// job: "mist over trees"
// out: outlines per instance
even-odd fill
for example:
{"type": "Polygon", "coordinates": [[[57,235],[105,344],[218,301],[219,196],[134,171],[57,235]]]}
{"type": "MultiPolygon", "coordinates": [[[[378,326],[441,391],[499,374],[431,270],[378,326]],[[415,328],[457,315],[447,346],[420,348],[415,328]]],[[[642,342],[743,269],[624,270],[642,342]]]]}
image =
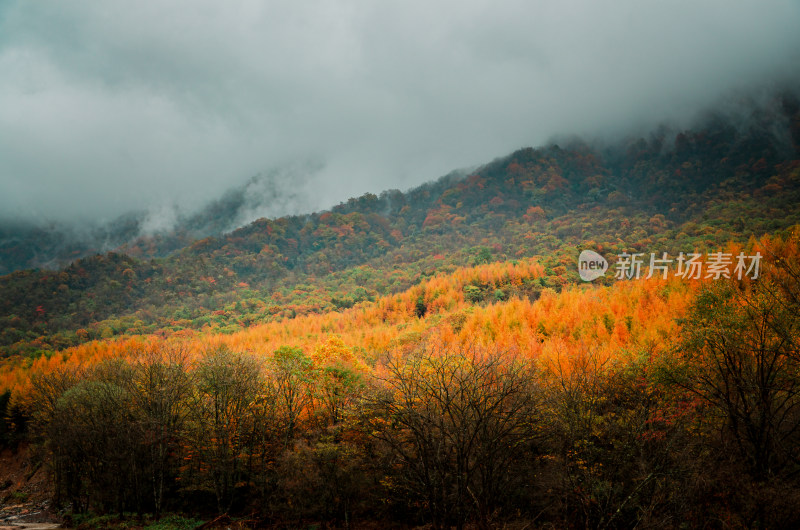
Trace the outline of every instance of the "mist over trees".
{"type": "MultiPolygon", "coordinates": [[[[394,190],[354,198],[328,211],[257,221],[226,234],[197,240],[177,234],[140,238],[116,252],[85,257],[60,270],[18,271],[0,280],[0,443],[45,469],[55,506],[76,526],[92,518],[126,524],[186,515],[241,526],[293,527],[318,524],[347,528],[375,525],[496,528],[506,526],[612,528],[698,527],[797,527],[800,386],[798,378],[800,127],[797,98],[785,93],[741,124],[724,115],[711,115],[697,131],[660,130],[649,136],[602,147],[573,140],[536,149],[525,148],[464,174],[456,173],[406,192],[394,190]],[[592,282],[581,282],[574,263],[581,250],[591,250],[609,261],[620,254],[762,256],[760,274],[737,275],[732,266],[694,279],[668,272],[623,281],[610,272],[592,282]]],[[[249,204],[242,193],[212,207],[197,226],[216,226],[249,204]]]]}

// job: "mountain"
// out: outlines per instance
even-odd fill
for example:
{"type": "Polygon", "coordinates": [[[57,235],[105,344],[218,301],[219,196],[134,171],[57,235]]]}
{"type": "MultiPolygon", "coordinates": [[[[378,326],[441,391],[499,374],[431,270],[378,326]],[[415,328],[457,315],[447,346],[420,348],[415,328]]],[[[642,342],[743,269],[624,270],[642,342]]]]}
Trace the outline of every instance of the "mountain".
{"type": "Polygon", "coordinates": [[[78,259],[100,253],[137,247],[140,255],[146,250],[147,257],[163,257],[199,239],[220,235],[240,227],[259,217],[303,208],[309,201],[291,187],[319,169],[318,165],[309,163],[297,164],[255,175],[239,186],[234,187],[217,200],[209,203],[195,211],[184,212],[177,206],[165,206],[148,211],[128,212],[108,222],[83,223],[55,222],[37,223],[12,219],[0,219],[0,276],[17,270],[38,269],[58,270],[78,259]]]}
{"type": "Polygon", "coordinates": [[[10,508],[0,510],[0,520],[49,507],[66,510],[67,526],[82,527],[413,527],[494,526],[573,528],[686,527],[789,528],[798,527],[800,421],[800,109],[797,97],[786,95],[741,113],[711,113],[689,130],[661,128],[646,136],[596,145],[574,139],[516,151],[469,172],[455,172],[412,190],[367,194],[315,214],[262,218],[228,232],[254,209],[247,193],[232,193],[194,220],[192,229],[136,237],[114,251],[81,258],[59,270],[22,270],[0,277],[0,491],[10,508]],[[703,253],[705,274],[692,279],[673,273],[617,280],[612,273],[588,283],[580,281],[575,261],[584,249],[610,261],[622,254],[703,253]],[[733,263],[712,273],[713,256],[745,256],[760,267],[738,277],[733,263]]]}
{"type": "MultiPolygon", "coordinates": [[[[468,264],[538,257],[547,270],[542,288],[556,288],[578,280],[573,264],[579,248],[592,247],[611,254],[627,250],[667,252],[713,247],[790,227],[800,220],[800,112],[796,96],[782,95],[765,107],[752,107],[746,120],[724,113],[709,113],[695,129],[679,131],[662,128],[649,135],[601,146],[574,140],[538,148],[526,148],[495,160],[470,173],[456,172],[406,192],[394,190],[364,195],[320,213],[260,219],[228,233],[223,233],[248,206],[246,188],[239,189],[192,217],[183,220],[177,230],[159,235],[134,237],[143,219],[131,217],[103,233],[110,243],[128,240],[114,251],[82,258],[59,270],[22,270],[0,278],[0,346],[4,355],[34,355],[97,338],[184,328],[230,330],[258,322],[338,309],[408,288],[435,273],[468,264]]],[[[87,250],[67,245],[56,255],[87,250]]]]}

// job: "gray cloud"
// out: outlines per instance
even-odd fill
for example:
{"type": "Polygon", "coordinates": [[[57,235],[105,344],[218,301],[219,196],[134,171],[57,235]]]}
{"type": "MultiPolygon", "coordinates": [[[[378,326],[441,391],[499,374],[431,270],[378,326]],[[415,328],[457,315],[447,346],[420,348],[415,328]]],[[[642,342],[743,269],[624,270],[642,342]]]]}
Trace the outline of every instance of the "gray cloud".
{"type": "Polygon", "coordinates": [[[137,3],[110,1],[33,2],[6,0],[0,8],[0,208],[4,216],[48,220],[107,219],[134,208],[168,213],[174,203],[186,212],[263,172],[284,167],[310,167],[307,174],[283,171],[289,203],[253,212],[317,209],[368,191],[409,187],[459,168],[484,162],[522,146],[540,144],[557,134],[615,134],[666,119],[681,122],[727,93],[793,77],[800,68],[800,5],[794,0],[724,2],[720,0],[463,1],[459,2],[338,0],[221,2],[206,0],[137,3]]]}

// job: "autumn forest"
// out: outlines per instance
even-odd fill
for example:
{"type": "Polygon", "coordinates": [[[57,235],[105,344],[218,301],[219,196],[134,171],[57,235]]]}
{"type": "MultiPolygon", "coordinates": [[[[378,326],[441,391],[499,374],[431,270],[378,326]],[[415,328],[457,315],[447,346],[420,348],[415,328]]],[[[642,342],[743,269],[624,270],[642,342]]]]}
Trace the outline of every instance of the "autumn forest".
{"type": "MultiPolygon", "coordinates": [[[[709,112],[691,130],[664,129],[604,146],[575,139],[517,151],[468,172],[456,172],[414,189],[361,195],[323,212],[258,220],[233,231],[197,238],[181,230],[138,237],[109,252],[68,259],[58,268],[29,269],[33,246],[23,241],[1,247],[0,308],[0,443],[8,454],[24,454],[46,478],[44,493],[66,523],[75,527],[140,527],[171,520],[176,527],[301,528],[787,528],[800,526],[800,145],[800,100],[788,92],[753,110],[746,124],[709,112]],[[675,263],[650,275],[650,256],[723,253],[734,258],[715,274],[677,275],[675,263]],[[589,283],[579,278],[578,257],[582,249],[595,251],[610,263],[607,274],[589,283]],[[645,256],[639,278],[614,274],[621,253],[645,256]],[[737,255],[759,256],[758,270],[735,271],[737,255]]],[[[211,218],[226,206],[222,201],[205,212],[211,218]]],[[[21,495],[9,483],[0,496],[21,495]]]]}

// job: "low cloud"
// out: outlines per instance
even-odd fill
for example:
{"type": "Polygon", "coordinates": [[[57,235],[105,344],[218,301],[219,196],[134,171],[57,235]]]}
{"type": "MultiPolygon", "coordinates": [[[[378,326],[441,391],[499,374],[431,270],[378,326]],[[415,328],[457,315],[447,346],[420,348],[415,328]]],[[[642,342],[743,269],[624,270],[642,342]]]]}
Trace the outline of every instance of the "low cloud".
{"type": "Polygon", "coordinates": [[[523,146],[541,144],[556,134],[613,135],[666,120],[680,123],[729,93],[791,81],[800,68],[800,3],[791,1],[558,1],[371,2],[364,0],[286,2],[185,0],[153,3],[105,2],[31,2],[8,0],[0,8],[0,208],[3,217],[31,220],[69,221],[110,219],[130,210],[151,210],[152,231],[170,221],[171,207],[187,213],[223,196],[227,190],[249,186],[250,195],[278,193],[266,203],[252,198],[252,215],[300,212],[327,206],[368,191],[410,187],[461,167],[479,164],[523,146]],[[270,172],[277,177],[270,189],[261,189],[249,179],[270,172]]]}

